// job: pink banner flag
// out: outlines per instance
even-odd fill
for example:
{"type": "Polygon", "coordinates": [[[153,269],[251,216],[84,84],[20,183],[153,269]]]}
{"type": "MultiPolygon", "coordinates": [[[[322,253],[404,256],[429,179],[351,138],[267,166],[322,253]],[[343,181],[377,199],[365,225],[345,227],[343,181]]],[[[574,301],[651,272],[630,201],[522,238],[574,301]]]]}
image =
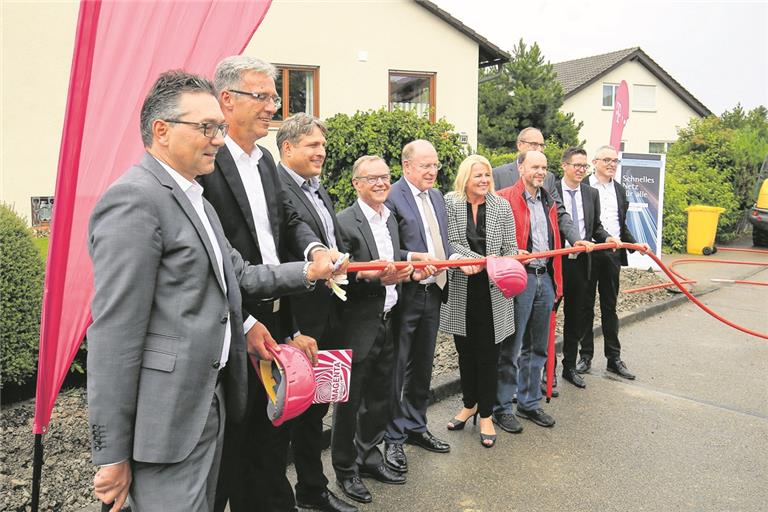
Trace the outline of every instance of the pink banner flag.
{"type": "Polygon", "coordinates": [[[621,143],[623,130],[629,118],[629,98],[628,87],[626,81],[622,80],[615,94],[614,101],[614,109],[612,119],[610,139],[610,145],[614,147],[617,151],[621,151],[621,143]]]}
{"type": "Polygon", "coordinates": [[[272,0],[232,1],[228,0],[166,1],[160,2],[83,0],[80,7],[66,113],[61,145],[42,312],[35,417],[32,431],[36,434],[45,434],[58,392],[90,322],[90,300],[92,296],[92,269],[87,250],[87,224],[92,208],[105,189],[140,156],[143,150],[139,132],[139,112],[146,92],[162,71],[180,68],[210,77],[218,61],[229,55],[241,53],[266,14],[272,0]]]}

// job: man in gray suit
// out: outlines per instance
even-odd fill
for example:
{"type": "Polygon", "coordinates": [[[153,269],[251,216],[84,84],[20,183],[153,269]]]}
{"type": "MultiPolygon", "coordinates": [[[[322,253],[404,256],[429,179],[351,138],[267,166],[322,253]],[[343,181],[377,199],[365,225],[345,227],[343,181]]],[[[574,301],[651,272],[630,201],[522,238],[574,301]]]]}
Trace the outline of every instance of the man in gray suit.
{"type": "Polygon", "coordinates": [[[228,129],[209,80],[180,71],[162,73],[145,99],[141,113],[141,134],[147,153],[106,191],[95,207],[90,221],[89,244],[94,273],[93,323],[88,331],[88,394],[93,463],[101,465],[94,478],[95,496],[118,512],[129,495],[135,512],[165,510],[212,510],[225,421],[240,421],[245,408],[247,350],[255,354],[254,336],[263,338],[263,325],[258,323],[249,330],[247,344],[242,322],[240,289],[257,298],[306,291],[315,280],[331,276],[329,260],[273,266],[251,266],[228,244],[215,211],[204,198],[196,177],[213,171],[215,156],[228,129]]]}

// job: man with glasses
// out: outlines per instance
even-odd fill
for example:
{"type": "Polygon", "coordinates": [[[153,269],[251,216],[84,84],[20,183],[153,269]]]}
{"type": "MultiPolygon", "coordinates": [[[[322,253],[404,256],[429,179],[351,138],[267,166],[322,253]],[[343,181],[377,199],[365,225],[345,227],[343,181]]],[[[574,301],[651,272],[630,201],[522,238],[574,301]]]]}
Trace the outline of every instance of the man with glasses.
{"type": "MultiPolygon", "coordinates": [[[[319,180],[324,162],[327,129],[320,120],[306,113],[299,113],[284,119],[275,139],[281,156],[277,168],[283,189],[300,217],[327,247],[346,253],[332,200],[319,180]]],[[[291,444],[297,479],[295,490],[296,502],[300,508],[328,511],[354,512],[357,508],[341,500],[327,488],[328,481],[324,474],[321,457],[323,448],[323,419],[328,411],[329,403],[311,405],[306,411],[291,422],[291,444]]],[[[296,327],[302,334],[310,336],[317,341],[317,348],[322,349],[346,348],[347,339],[338,335],[338,330],[341,323],[340,301],[327,286],[317,286],[312,292],[291,297],[290,304],[296,327]]],[[[290,260],[304,260],[304,253],[289,251],[290,260]]],[[[316,349],[308,355],[314,363],[316,359],[316,349]]]]}
{"type": "MultiPolygon", "coordinates": [[[[587,291],[589,287],[589,278],[593,268],[592,261],[593,253],[576,253],[563,258],[563,289],[564,313],[562,375],[564,379],[579,388],[586,388],[586,382],[575,369],[579,342],[584,333],[584,329],[592,329],[591,324],[587,325],[583,320],[591,315],[587,310],[588,306],[587,291]]],[[[582,182],[590,168],[585,150],[581,148],[568,148],[563,154],[561,165],[563,172],[563,178],[555,184],[563,199],[565,207],[570,214],[582,240],[593,240],[598,243],[619,241],[603,229],[600,218],[600,202],[597,190],[582,182]]]]}
{"type": "MultiPolygon", "coordinates": [[[[200,179],[206,196],[220,216],[227,237],[249,262],[274,264],[291,260],[291,254],[303,254],[307,259],[330,262],[338,253],[331,254],[312,230],[299,216],[284,192],[271,153],[255,142],[267,135],[271,121],[282,103],[275,89],[276,67],[257,58],[240,55],[225,58],[217,65],[214,81],[221,109],[230,128],[224,145],[217,154],[214,172],[200,179]]],[[[292,510],[296,507],[293,491],[285,473],[290,432],[288,426],[274,427],[266,416],[267,395],[253,368],[249,365],[249,406],[245,422],[227,430],[216,511],[223,510],[228,498],[232,512],[275,511],[292,510]]],[[[315,340],[305,335],[294,336],[293,321],[284,299],[274,295],[267,300],[243,302],[247,333],[260,348],[259,356],[264,359],[272,359],[264,345],[291,338],[289,343],[310,354],[317,351],[315,340]]]]}
{"type": "Polygon", "coordinates": [[[241,310],[241,291],[254,298],[307,290],[312,280],[331,277],[331,266],[321,262],[250,266],[227,242],[217,214],[202,196],[203,190],[194,179],[212,172],[217,151],[223,146],[228,126],[217,102],[212,84],[208,80],[178,70],[161,74],[144,100],[140,117],[141,135],[146,151],[140,163],[131,168],[110,187],[94,207],[89,224],[89,247],[94,273],[93,323],[88,330],[88,405],[94,463],[101,466],[94,477],[94,494],[114,511],[120,510],[129,493],[133,511],[212,510],[225,427],[244,418],[247,396],[247,352],[255,353],[257,348],[250,338],[246,345],[241,310]]]}
{"type": "MultiPolygon", "coordinates": [[[[597,289],[600,294],[601,324],[604,342],[604,353],[607,360],[607,370],[629,380],[635,379],[635,375],[630,372],[620,357],[619,327],[616,305],[619,288],[620,268],[627,265],[627,257],[625,248],[617,251],[598,251],[593,258],[591,276],[589,280],[584,313],[584,335],[581,341],[580,359],[576,366],[576,371],[582,374],[590,372],[594,351],[594,336],[591,327],[594,321],[594,307],[597,289]]],[[[600,217],[602,225],[615,241],[630,243],[637,243],[626,225],[626,216],[629,204],[625,188],[614,179],[620,161],[616,149],[611,146],[603,146],[598,149],[592,162],[596,170],[589,179],[590,185],[598,190],[600,201],[600,217]]],[[[648,250],[647,244],[642,244],[648,250]]]]}
{"type": "MultiPolygon", "coordinates": [[[[360,477],[369,477],[388,484],[405,484],[406,476],[386,466],[378,446],[384,437],[384,430],[391,417],[394,356],[394,316],[403,291],[398,282],[424,279],[434,272],[434,267],[416,271],[410,265],[399,271],[391,264],[381,271],[363,271],[350,275],[349,300],[343,305],[344,324],[342,335],[352,345],[353,359],[348,402],[335,404],[333,420],[332,459],[338,485],[345,495],[358,502],[367,503],[372,502],[372,496],[360,477]]],[[[358,197],[357,201],[338,215],[342,235],[354,261],[382,260],[391,262],[402,259],[397,221],[384,204],[390,192],[390,171],[383,159],[374,155],[366,155],[355,161],[352,171],[352,182],[358,197]]]]}
{"type": "MultiPolygon", "coordinates": [[[[398,322],[393,395],[394,418],[388,426],[385,438],[385,464],[393,470],[404,474],[408,469],[403,443],[408,442],[434,452],[445,453],[450,451],[450,444],[434,436],[428,431],[426,413],[438,327],[442,294],[447,292],[447,279],[444,271],[417,282],[404,283],[400,299],[402,312],[398,322]]],[[[410,261],[444,260],[454,256],[448,240],[446,210],[443,195],[434,188],[441,165],[435,147],[427,140],[415,140],[405,145],[402,152],[403,177],[392,185],[386,205],[398,222],[401,253],[399,258],[410,261]]],[[[461,267],[466,272],[470,272],[470,268],[461,267]]]]}

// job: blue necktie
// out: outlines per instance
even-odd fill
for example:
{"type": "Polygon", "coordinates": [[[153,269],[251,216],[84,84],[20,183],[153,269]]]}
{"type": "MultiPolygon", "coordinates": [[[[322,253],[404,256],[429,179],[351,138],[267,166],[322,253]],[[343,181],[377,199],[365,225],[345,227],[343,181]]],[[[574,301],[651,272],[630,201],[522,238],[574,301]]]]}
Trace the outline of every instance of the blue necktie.
{"type": "Polygon", "coordinates": [[[572,219],[578,231],[581,237],[581,231],[579,225],[579,216],[576,199],[575,198],[576,190],[567,190],[571,196],[571,213],[572,219]]]}

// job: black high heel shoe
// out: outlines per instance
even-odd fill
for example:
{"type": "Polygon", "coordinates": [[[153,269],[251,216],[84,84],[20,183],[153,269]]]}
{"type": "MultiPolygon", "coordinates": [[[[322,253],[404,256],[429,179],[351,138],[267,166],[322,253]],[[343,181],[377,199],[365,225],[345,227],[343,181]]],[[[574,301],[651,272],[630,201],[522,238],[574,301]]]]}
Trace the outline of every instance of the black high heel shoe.
{"type": "MultiPolygon", "coordinates": [[[[485,448],[490,448],[494,446],[497,438],[497,434],[485,434],[480,431],[480,439],[481,445],[485,448]]],[[[485,417],[481,419],[486,419],[485,417]]]]}
{"type": "MultiPolygon", "coordinates": [[[[447,425],[447,429],[451,431],[463,430],[467,422],[471,418],[468,418],[462,421],[454,417],[447,425]]],[[[475,412],[471,417],[473,420],[473,425],[476,425],[477,423],[478,412],[475,412]]]]}

